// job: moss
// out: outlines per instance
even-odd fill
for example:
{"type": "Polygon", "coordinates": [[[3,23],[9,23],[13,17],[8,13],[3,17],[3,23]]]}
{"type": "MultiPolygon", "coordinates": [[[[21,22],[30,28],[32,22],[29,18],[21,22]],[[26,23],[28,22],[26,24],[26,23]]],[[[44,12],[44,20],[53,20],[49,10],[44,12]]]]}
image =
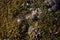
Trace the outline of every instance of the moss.
{"type": "MultiPolygon", "coordinates": [[[[42,37],[41,40],[52,40],[53,39],[53,40],[60,40],[60,31],[59,30],[60,30],[60,11],[56,11],[56,12],[48,12],[47,9],[43,2],[44,0],[36,0],[33,2],[32,0],[30,0],[30,7],[29,8],[31,7],[31,8],[40,8],[42,10],[42,14],[40,16],[40,18],[37,21],[34,22],[34,21],[29,21],[29,20],[25,19],[25,16],[27,15],[27,12],[26,11],[30,12],[28,11],[26,3],[27,3],[27,0],[18,0],[16,1],[16,0],[8,1],[8,3],[6,1],[3,2],[3,0],[1,0],[1,6],[0,6],[0,39],[3,40],[3,39],[9,39],[9,40],[35,40],[35,38],[33,38],[32,37],[30,38],[30,35],[28,35],[28,30],[29,30],[29,28],[32,25],[33,27],[36,28],[39,32],[43,33],[41,35],[42,35],[42,37]],[[19,23],[17,21],[18,18],[22,18],[24,20],[22,21],[23,23],[22,23],[21,22],[19,23]],[[21,6],[24,3],[24,5],[23,6],[21,6]],[[4,2],[6,2],[6,4],[4,2]],[[50,37],[53,36],[53,37],[50,37]],[[7,4],[7,5],[6,5],[7,4]],[[38,29],[39,29],[39,30],[38,29]]],[[[33,33],[31,34],[32,35],[33,33]]]]}

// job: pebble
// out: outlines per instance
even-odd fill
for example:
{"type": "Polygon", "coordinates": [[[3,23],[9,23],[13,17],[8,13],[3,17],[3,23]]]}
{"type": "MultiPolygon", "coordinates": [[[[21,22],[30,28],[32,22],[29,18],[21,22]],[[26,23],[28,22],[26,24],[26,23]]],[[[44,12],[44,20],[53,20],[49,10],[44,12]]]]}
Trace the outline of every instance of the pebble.
{"type": "Polygon", "coordinates": [[[21,19],[17,19],[17,22],[21,22],[21,19]]]}
{"type": "Polygon", "coordinates": [[[47,10],[51,12],[52,11],[50,7],[49,9],[47,10]]]}

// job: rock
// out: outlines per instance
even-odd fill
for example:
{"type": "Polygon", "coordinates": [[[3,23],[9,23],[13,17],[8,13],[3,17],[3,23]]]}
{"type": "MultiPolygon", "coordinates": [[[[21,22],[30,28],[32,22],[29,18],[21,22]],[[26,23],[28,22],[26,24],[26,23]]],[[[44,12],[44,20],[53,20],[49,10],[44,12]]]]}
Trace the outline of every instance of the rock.
{"type": "Polygon", "coordinates": [[[58,4],[60,4],[60,0],[45,0],[44,2],[48,9],[48,11],[56,11],[60,9],[60,5],[58,4]]]}
{"type": "Polygon", "coordinates": [[[31,8],[29,9],[31,12],[32,13],[28,15],[27,14],[25,18],[31,20],[33,20],[34,21],[39,19],[40,15],[42,12],[39,8],[31,8]]]}
{"type": "Polygon", "coordinates": [[[53,10],[50,8],[47,10],[51,12],[53,10]]]}
{"type": "Polygon", "coordinates": [[[29,38],[33,40],[34,38],[34,40],[39,39],[43,38],[42,37],[42,34],[40,33],[39,28],[36,28],[32,26],[30,26],[28,31],[28,35],[31,37],[29,38]]]}
{"type": "Polygon", "coordinates": [[[54,5],[54,1],[52,0],[46,0],[43,2],[47,5],[45,6],[53,6],[54,5]]]}
{"type": "Polygon", "coordinates": [[[17,19],[17,22],[20,22],[21,20],[22,19],[17,19]]]}

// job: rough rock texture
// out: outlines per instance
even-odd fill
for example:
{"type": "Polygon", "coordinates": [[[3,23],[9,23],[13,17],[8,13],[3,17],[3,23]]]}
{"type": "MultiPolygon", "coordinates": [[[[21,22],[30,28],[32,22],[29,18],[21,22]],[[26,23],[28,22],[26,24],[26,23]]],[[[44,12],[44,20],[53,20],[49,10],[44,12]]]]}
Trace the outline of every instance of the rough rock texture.
{"type": "Polygon", "coordinates": [[[48,11],[55,11],[60,10],[60,6],[59,3],[60,5],[60,0],[45,0],[44,2],[47,7],[48,7],[48,11]]]}

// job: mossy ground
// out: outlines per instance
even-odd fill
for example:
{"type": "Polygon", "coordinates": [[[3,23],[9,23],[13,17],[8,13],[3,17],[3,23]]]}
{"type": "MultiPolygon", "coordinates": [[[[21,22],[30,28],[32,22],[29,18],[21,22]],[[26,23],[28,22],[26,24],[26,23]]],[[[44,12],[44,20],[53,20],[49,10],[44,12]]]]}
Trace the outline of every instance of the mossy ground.
{"type": "MultiPolygon", "coordinates": [[[[32,0],[30,0],[30,3],[31,3],[30,8],[40,8],[42,10],[42,14],[40,15],[40,19],[35,22],[31,22],[25,19],[23,19],[23,25],[21,26],[21,23],[19,22],[18,24],[17,19],[25,16],[27,13],[26,11],[29,11],[27,10],[27,6],[26,3],[27,3],[27,0],[7,0],[7,1],[3,0],[0,1],[0,39],[3,40],[3,39],[9,39],[9,40],[22,40],[23,39],[23,40],[30,40],[29,35],[28,35],[28,31],[27,31],[29,26],[30,27],[32,25],[34,27],[36,26],[36,29],[39,26],[39,29],[42,30],[40,32],[42,32],[42,38],[40,40],[52,40],[53,39],[53,40],[60,40],[60,31],[59,30],[60,30],[60,11],[56,11],[56,12],[48,12],[46,7],[44,6],[43,2],[44,0],[36,0],[32,3],[32,0]],[[21,4],[23,4],[24,3],[24,5],[22,7],[21,4]],[[52,33],[53,35],[51,35],[52,33]],[[55,36],[53,37],[53,36],[55,36]],[[27,29],[27,30],[26,29],[27,29]],[[52,36],[52,37],[51,36],[52,36]]],[[[32,38],[32,37],[31,37],[32,38]]]]}

